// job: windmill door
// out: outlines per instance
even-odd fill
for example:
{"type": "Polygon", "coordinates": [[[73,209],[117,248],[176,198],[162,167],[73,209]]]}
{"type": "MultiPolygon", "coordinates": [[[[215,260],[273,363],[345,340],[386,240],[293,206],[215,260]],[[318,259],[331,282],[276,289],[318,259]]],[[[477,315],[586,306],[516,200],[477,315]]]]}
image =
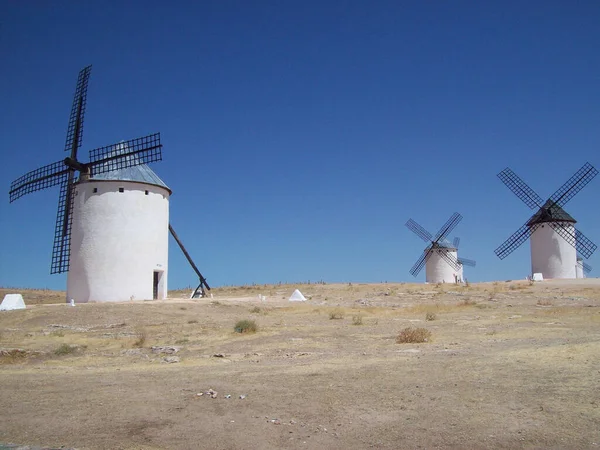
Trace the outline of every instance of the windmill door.
{"type": "Polygon", "coordinates": [[[160,276],[160,272],[158,271],[154,271],[153,274],[153,298],[154,300],[158,299],[158,295],[160,276]]]}

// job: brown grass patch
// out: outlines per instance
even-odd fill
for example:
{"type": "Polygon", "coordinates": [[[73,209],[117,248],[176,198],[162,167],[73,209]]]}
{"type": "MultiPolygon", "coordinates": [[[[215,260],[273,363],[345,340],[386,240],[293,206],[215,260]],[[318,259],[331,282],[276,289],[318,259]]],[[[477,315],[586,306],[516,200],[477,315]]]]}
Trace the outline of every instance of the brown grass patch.
{"type": "Polygon", "coordinates": [[[398,335],[396,339],[396,343],[422,343],[429,342],[431,336],[431,332],[424,328],[417,328],[409,327],[402,330],[398,335]]]}

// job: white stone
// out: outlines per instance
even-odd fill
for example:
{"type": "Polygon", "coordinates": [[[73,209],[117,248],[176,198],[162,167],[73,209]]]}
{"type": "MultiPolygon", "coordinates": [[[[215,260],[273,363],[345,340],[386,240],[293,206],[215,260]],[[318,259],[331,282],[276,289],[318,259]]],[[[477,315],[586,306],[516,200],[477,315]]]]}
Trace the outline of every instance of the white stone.
{"type": "Polygon", "coordinates": [[[4,311],[22,309],[26,309],[26,306],[24,302],[23,298],[21,294],[6,294],[0,306],[0,311],[4,311]]]}
{"type": "Polygon", "coordinates": [[[296,289],[289,298],[289,301],[306,301],[306,299],[302,293],[297,289],[296,289]]]}

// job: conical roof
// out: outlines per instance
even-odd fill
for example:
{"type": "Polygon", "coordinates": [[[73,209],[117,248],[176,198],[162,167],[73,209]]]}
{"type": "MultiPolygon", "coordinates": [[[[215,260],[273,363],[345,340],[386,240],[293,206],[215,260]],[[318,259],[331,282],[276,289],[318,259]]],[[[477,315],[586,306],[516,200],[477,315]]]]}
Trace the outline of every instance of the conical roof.
{"type": "Polygon", "coordinates": [[[576,220],[561,207],[549,199],[540,209],[538,212],[531,217],[527,224],[529,226],[536,224],[552,222],[569,222],[576,223],[576,220]]]}
{"type": "MultiPolygon", "coordinates": [[[[171,191],[170,189],[147,164],[143,163],[129,167],[112,170],[96,174],[89,178],[95,180],[128,181],[138,182],[151,184],[159,186],[171,191]]],[[[126,142],[122,142],[114,146],[114,150],[107,156],[114,156],[125,153],[129,150],[126,142]]],[[[124,158],[126,161],[135,163],[139,161],[138,156],[132,155],[124,158]]],[[[97,167],[102,168],[103,164],[97,167]]],[[[103,165],[111,164],[107,162],[103,165]]]]}

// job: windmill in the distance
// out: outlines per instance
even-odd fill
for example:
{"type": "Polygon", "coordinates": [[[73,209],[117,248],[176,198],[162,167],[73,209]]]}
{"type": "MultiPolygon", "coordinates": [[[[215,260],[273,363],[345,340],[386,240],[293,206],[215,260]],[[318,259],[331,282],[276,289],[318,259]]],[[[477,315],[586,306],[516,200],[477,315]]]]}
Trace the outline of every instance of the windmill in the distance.
{"type": "Polygon", "coordinates": [[[570,200],[599,173],[591,164],[587,163],[579,170],[545,202],[520,178],[511,170],[507,168],[498,174],[502,182],[520,199],[530,208],[537,211],[533,216],[500,246],[495,251],[497,257],[504,259],[531,236],[531,273],[541,273],[544,278],[577,278],[578,254],[585,258],[589,258],[598,247],[579,231],[575,229],[576,220],[563,209],[566,203],[570,200]]]}
{"type": "Polygon", "coordinates": [[[405,225],[424,241],[428,243],[423,253],[410,270],[411,274],[416,277],[425,265],[426,269],[426,282],[431,283],[455,283],[462,278],[462,271],[463,265],[475,266],[475,261],[459,258],[457,256],[457,249],[460,239],[455,237],[453,244],[449,243],[446,239],[451,232],[458,224],[462,220],[462,216],[458,213],[454,213],[450,218],[434,236],[411,218],[405,225]]]}
{"type": "MultiPolygon", "coordinates": [[[[457,258],[458,264],[458,278],[459,282],[464,282],[464,266],[476,267],[476,262],[477,261],[465,258],[459,257],[457,258]]],[[[456,236],[453,240],[452,246],[458,251],[460,242],[460,238],[456,236]]]]}
{"type": "Polygon", "coordinates": [[[81,147],[88,83],[91,65],[80,71],[69,122],[65,149],[71,156],[30,172],[12,182],[9,194],[11,203],[26,194],[60,184],[60,191],[50,273],[67,273],[67,300],[73,298],[77,302],[164,298],[167,292],[169,198],[171,191],[146,164],[162,159],[160,135],[155,134],[92,150],[88,163],[78,161],[78,151],[81,147]]]}
{"type": "Polygon", "coordinates": [[[588,274],[592,271],[592,267],[585,262],[584,262],[582,258],[578,256],[577,258],[576,277],[577,278],[586,278],[588,274]]]}

